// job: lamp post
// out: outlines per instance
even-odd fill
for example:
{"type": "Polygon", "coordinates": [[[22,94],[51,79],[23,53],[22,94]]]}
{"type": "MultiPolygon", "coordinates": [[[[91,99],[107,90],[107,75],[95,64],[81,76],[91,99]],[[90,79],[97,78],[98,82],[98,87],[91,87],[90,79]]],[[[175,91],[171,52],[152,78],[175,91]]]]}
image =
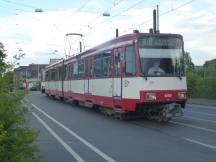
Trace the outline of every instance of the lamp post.
{"type": "Polygon", "coordinates": [[[110,13],[106,12],[105,11],[102,15],[106,17],[109,17],[110,15],[110,13]]]}
{"type": "Polygon", "coordinates": [[[34,10],[34,12],[41,13],[43,12],[43,10],[39,8],[38,8],[34,10]]]}

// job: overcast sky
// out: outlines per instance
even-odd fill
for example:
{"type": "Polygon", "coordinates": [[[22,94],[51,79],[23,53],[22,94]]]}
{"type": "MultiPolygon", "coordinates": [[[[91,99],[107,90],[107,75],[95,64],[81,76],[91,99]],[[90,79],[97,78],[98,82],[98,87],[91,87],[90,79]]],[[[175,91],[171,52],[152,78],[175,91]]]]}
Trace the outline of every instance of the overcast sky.
{"type": "Polygon", "coordinates": [[[23,51],[27,55],[20,61],[21,65],[27,65],[31,63],[48,63],[50,58],[65,58],[65,53],[69,55],[69,45],[73,46],[70,53],[77,53],[79,38],[70,36],[66,38],[65,34],[73,32],[81,33],[84,35],[83,39],[85,50],[115,37],[115,29],[118,28],[121,35],[131,33],[135,28],[143,32],[147,32],[152,25],[152,11],[158,3],[160,10],[160,31],[163,33],[173,33],[182,34],[184,38],[185,50],[191,53],[193,62],[197,65],[201,65],[207,60],[216,58],[216,0],[127,0],[78,0],[80,1],[71,0],[0,0],[0,41],[4,44],[7,51],[9,61],[13,61],[11,56],[23,51]],[[37,13],[33,11],[36,9],[43,9],[44,13],[37,13]],[[110,13],[110,17],[105,17],[101,15],[105,12],[110,13]]]}

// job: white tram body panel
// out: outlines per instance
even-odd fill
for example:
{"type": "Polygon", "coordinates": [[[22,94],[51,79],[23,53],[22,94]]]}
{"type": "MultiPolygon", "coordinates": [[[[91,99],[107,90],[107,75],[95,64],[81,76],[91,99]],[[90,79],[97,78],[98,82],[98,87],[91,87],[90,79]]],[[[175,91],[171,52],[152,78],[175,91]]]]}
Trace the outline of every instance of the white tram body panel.
{"type": "Polygon", "coordinates": [[[91,85],[89,93],[93,95],[97,96],[112,97],[112,78],[109,78],[105,79],[91,79],[89,80],[91,84],[90,83],[90,87],[91,85]]]}
{"type": "Polygon", "coordinates": [[[141,77],[137,77],[133,78],[123,78],[123,98],[140,99],[140,91],[157,91],[176,90],[187,90],[186,79],[187,78],[183,77],[181,79],[177,77],[151,77],[147,78],[141,77]]]}

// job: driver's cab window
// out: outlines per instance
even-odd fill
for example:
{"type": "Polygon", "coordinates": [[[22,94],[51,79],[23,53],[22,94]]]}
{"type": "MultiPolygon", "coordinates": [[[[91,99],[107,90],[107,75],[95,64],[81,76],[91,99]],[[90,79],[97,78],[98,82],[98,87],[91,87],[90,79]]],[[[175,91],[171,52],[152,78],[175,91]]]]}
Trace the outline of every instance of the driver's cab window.
{"type": "Polygon", "coordinates": [[[150,65],[148,69],[148,74],[151,75],[160,75],[165,74],[164,68],[161,67],[161,61],[156,59],[152,59],[154,60],[151,60],[150,65]]]}
{"type": "Polygon", "coordinates": [[[144,74],[159,76],[160,75],[170,75],[174,73],[174,74],[178,72],[175,67],[179,66],[178,60],[177,62],[175,59],[165,58],[148,58],[142,61],[142,69],[144,69],[144,74]]]}
{"type": "Polygon", "coordinates": [[[178,38],[168,37],[141,37],[138,43],[139,45],[139,51],[141,66],[141,71],[142,71],[144,75],[155,76],[178,76],[182,75],[184,71],[183,66],[183,60],[182,62],[183,56],[183,48],[182,40],[178,38]]]}

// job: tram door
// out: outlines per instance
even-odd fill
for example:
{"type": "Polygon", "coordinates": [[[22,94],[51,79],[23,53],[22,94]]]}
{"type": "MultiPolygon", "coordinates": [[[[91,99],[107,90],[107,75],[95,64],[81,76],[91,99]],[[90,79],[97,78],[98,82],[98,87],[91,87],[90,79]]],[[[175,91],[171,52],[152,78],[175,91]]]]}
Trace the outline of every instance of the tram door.
{"type": "Polygon", "coordinates": [[[122,79],[121,70],[122,72],[121,67],[122,67],[121,64],[121,60],[123,59],[124,53],[123,48],[116,48],[118,49],[114,49],[114,70],[113,85],[113,97],[121,97],[122,95],[122,79]]]}
{"type": "Polygon", "coordinates": [[[85,61],[85,73],[84,86],[84,92],[85,94],[89,94],[89,61],[91,61],[87,58],[85,61]]]}

